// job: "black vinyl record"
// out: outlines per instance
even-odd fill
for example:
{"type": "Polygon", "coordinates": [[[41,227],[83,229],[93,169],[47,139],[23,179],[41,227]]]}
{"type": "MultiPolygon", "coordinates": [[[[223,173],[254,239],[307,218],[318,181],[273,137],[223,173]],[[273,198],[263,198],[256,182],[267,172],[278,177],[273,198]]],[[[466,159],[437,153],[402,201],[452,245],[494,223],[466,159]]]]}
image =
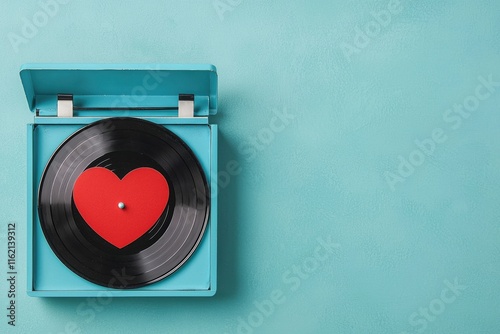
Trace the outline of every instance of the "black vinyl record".
{"type": "Polygon", "coordinates": [[[48,243],[59,259],[71,270],[88,281],[107,287],[123,289],[136,288],[159,281],[174,272],[188,260],[202,239],[209,218],[209,189],[205,175],[200,164],[191,150],[182,140],[166,128],[148,121],[134,118],[110,118],[93,123],[76,132],[64,141],[50,159],[42,175],[38,196],[38,210],[41,227],[48,243]],[[115,247],[94,231],[83,218],[76,206],[73,196],[73,189],[79,176],[86,171],[96,167],[102,167],[111,171],[121,179],[131,171],[145,167],[158,171],[166,180],[170,194],[164,210],[150,229],[136,240],[122,248],[115,247]]]}

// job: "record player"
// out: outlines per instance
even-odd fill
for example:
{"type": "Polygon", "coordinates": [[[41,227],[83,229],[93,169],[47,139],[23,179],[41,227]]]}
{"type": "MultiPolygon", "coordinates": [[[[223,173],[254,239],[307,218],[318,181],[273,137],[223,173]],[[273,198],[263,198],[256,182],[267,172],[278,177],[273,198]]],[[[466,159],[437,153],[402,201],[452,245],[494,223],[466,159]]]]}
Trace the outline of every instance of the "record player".
{"type": "Polygon", "coordinates": [[[209,123],[209,116],[217,113],[217,72],[213,65],[167,65],[26,64],[21,69],[21,78],[30,109],[34,114],[34,122],[28,125],[28,295],[42,297],[127,296],[212,296],[216,293],[217,260],[217,126],[209,123]]]}

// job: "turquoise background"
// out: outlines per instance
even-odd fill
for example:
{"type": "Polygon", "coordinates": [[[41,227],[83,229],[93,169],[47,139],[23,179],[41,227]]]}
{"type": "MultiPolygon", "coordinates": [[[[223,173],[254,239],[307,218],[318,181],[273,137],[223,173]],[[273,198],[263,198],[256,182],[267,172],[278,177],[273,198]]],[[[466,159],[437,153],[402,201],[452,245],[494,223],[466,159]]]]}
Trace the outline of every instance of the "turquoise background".
{"type": "Polygon", "coordinates": [[[500,326],[500,153],[500,87],[496,87],[466,119],[446,111],[455,104],[470,103],[482,76],[500,82],[500,3],[496,1],[429,1],[403,0],[384,28],[376,24],[371,13],[387,9],[389,1],[213,1],[73,1],[63,5],[44,23],[39,2],[3,2],[1,14],[0,112],[0,310],[0,332],[5,333],[251,333],[474,333],[498,333],[500,326]],[[27,62],[188,63],[214,63],[219,69],[220,114],[211,119],[220,126],[219,290],[214,298],[124,299],[102,300],[28,298],[25,293],[26,271],[26,125],[32,120],[18,75],[20,65],[27,62]],[[16,328],[7,325],[6,227],[11,220],[17,223],[19,265],[16,328]],[[420,164],[391,190],[385,172],[396,173],[402,156],[420,164]],[[436,144],[431,155],[418,154],[416,141],[430,138],[436,128],[447,139],[436,144]],[[21,33],[26,21],[39,20],[40,28],[15,48],[10,40],[21,33]],[[342,50],[358,41],[358,52],[347,58],[342,50]],[[325,253],[317,239],[340,244],[325,253]],[[273,115],[286,112],[292,117],[281,124],[273,115]],[[368,27],[371,36],[354,38],[368,27]],[[455,293],[448,289],[456,281],[455,293]]]}

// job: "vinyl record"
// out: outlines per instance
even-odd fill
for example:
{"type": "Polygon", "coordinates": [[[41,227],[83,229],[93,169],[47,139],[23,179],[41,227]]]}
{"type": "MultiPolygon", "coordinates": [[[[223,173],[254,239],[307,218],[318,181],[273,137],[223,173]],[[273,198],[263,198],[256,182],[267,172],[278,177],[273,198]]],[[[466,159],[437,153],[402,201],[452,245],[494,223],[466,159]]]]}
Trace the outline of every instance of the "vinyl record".
{"type": "Polygon", "coordinates": [[[202,168],[191,149],[177,136],[162,126],[143,120],[132,118],[110,118],[93,123],[78,131],[65,140],[50,159],[42,175],[38,196],[38,210],[41,227],[48,243],[59,259],[71,270],[88,281],[107,287],[123,289],[135,288],[156,282],[171,274],[186,262],[195,250],[203,236],[209,218],[209,188],[202,168]]]}

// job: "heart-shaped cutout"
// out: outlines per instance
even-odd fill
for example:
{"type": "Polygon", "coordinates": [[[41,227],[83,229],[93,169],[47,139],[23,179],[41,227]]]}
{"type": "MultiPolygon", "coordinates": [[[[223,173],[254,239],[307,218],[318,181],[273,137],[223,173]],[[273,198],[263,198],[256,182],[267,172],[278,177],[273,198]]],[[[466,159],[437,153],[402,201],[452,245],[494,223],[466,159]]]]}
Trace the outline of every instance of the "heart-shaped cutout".
{"type": "Polygon", "coordinates": [[[142,167],[131,171],[121,179],[114,172],[102,167],[94,167],[86,170],[77,178],[73,190],[73,198],[75,205],[85,222],[101,237],[111,244],[120,249],[132,243],[146,233],[157,221],[166,207],[169,197],[169,186],[163,175],[156,170],[148,167],[142,167]]]}

